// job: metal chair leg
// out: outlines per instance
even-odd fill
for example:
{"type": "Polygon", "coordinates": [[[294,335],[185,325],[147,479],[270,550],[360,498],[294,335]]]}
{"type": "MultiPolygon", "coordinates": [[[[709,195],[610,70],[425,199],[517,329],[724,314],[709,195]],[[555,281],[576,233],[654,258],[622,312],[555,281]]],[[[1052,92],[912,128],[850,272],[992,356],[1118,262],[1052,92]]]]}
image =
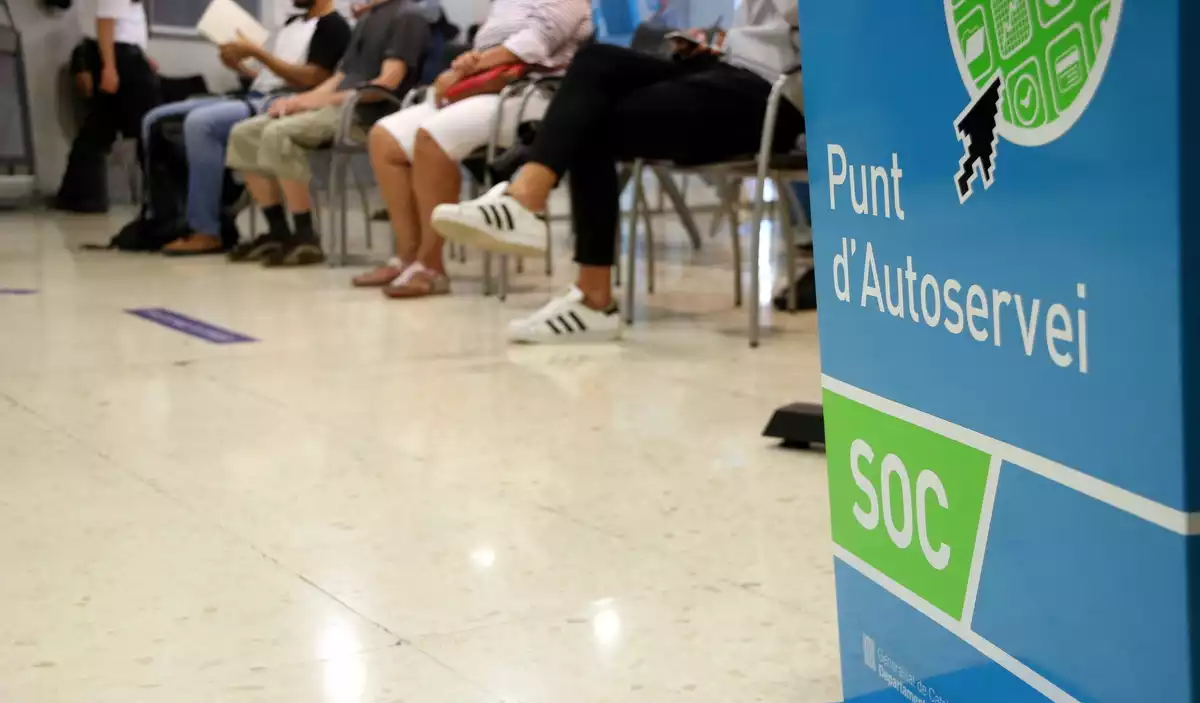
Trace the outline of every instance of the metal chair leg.
{"type": "Polygon", "coordinates": [[[373,251],[372,213],[370,208],[369,195],[366,187],[360,182],[357,174],[354,175],[355,183],[360,196],[360,203],[362,210],[365,226],[365,234],[367,247],[369,251],[373,251]]]}
{"type": "Polygon", "coordinates": [[[331,157],[331,181],[330,185],[331,199],[331,206],[335,208],[334,213],[336,219],[331,239],[334,244],[330,263],[335,266],[344,266],[348,250],[348,157],[335,151],[331,157]]]}
{"type": "Polygon", "coordinates": [[[644,169],[644,162],[640,159],[635,161],[632,176],[634,187],[634,191],[632,199],[630,224],[626,239],[626,251],[625,314],[627,323],[632,324],[636,282],[636,258],[639,211],[644,198],[642,185],[644,169]]]}
{"type": "MultiPolygon", "coordinates": [[[[621,218],[619,217],[618,222],[614,236],[614,259],[613,274],[614,284],[617,288],[622,286],[622,229],[621,218]]],[[[633,214],[629,213],[630,220],[632,220],[633,214]]]]}
{"type": "Polygon", "coordinates": [[[641,202],[642,218],[646,232],[644,243],[646,254],[647,281],[648,293],[652,295],[655,293],[656,265],[656,246],[652,224],[652,214],[647,199],[643,193],[641,202]]]}
{"type": "Polygon", "coordinates": [[[498,299],[502,302],[506,301],[508,292],[509,276],[509,258],[506,254],[499,257],[499,282],[498,299]]]}
{"type": "Polygon", "coordinates": [[[684,227],[695,250],[701,250],[702,242],[700,234],[692,213],[686,202],[686,199],[672,179],[669,172],[662,168],[653,169],[660,187],[671,202],[681,223],[684,227]]]}
{"type": "Polygon", "coordinates": [[[551,216],[549,203],[547,204],[545,213],[546,221],[546,242],[545,265],[545,273],[548,277],[553,275],[553,258],[552,253],[553,243],[551,227],[551,216]]]}
{"type": "Polygon", "coordinates": [[[485,251],[483,255],[483,262],[482,266],[483,272],[483,296],[491,296],[493,292],[492,285],[492,264],[493,256],[491,252],[485,251]]]}
{"type": "MultiPolygon", "coordinates": [[[[781,227],[784,233],[784,245],[786,249],[786,262],[788,289],[788,310],[793,313],[798,309],[797,288],[795,284],[797,277],[797,224],[793,219],[793,207],[797,205],[795,196],[790,184],[786,183],[780,189],[780,194],[782,213],[781,227]]],[[[776,183],[782,183],[782,174],[776,173],[776,183]]]]}
{"type": "Polygon", "coordinates": [[[736,178],[730,180],[726,187],[726,215],[730,223],[731,241],[733,254],[735,307],[741,307],[743,303],[743,268],[742,245],[740,234],[740,194],[742,186],[741,180],[736,178]]]}
{"type": "Polygon", "coordinates": [[[349,208],[348,157],[343,162],[339,173],[338,214],[339,222],[338,233],[340,242],[338,260],[338,266],[345,266],[347,261],[348,253],[349,217],[349,208]]]}

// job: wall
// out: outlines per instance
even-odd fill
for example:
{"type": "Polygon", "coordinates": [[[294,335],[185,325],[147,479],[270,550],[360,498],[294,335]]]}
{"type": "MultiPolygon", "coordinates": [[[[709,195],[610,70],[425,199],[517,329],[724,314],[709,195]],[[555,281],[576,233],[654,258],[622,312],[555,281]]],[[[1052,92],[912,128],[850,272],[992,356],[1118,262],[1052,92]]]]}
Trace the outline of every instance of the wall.
{"type": "MultiPolygon", "coordinates": [[[[75,129],[74,103],[69,88],[61,74],[71,49],[83,35],[78,7],[66,12],[51,12],[38,0],[8,0],[15,23],[22,36],[28,82],[38,191],[52,194],[56,189],[65,165],[71,138],[75,129]]],[[[151,40],[149,52],[166,75],[203,74],[214,92],[228,90],[236,86],[236,78],[219,63],[214,47],[201,40],[157,37],[151,40]]],[[[468,26],[485,18],[489,5],[488,0],[442,0],[448,17],[465,31],[468,26]]],[[[265,0],[263,4],[264,17],[269,18],[291,5],[291,0],[265,0]]]]}
{"type": "Polygon", "coordinates": [[[486,18],[490,4],[488,0],[442,0],[443,8],[449,21],[461,27],[465,36],[466,31],[471,24],[480,23],[486,18]]]}
{"type": "MultiPolygon", "coordinates": [[[[75,127],[74,102],[68,87],[62,78],[62,71],[71,49],[83,35],[77,8],[64,12],[50,12],[37,0],[8,0],[14,21],[22,37],[28,82],[38,190],[43,193],[54,193],[63,170],[75,127]]],[[[206,42],[190,39],[156,38],[151,40],[149,52],[159,63],[163,72],[169,75],[203,74],[214,91],[234,88],[237,80],[218,61],[215,50],[206,42]]]]}

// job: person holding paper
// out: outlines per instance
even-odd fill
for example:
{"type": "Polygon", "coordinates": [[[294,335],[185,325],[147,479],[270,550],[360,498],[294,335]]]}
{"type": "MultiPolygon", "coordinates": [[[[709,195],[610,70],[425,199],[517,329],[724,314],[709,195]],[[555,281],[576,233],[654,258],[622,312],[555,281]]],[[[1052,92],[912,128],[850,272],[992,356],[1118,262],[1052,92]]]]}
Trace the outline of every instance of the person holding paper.
{"type": "MultiPolygon", "coordinates": [[[[267,114],[238,124],[231,133],[228,148],[227,166],[243,173],[248,190],[262,208],[268,224],[268,233],[231,251],[230,261],[260,261],[269,267],[312,265],[325,260],[313,223],[309,187],[309,151],[327,144],[335,135],[342,118],[342,104],[360,87],[369,84],[401,96],[415,85],[430,44],[430,25],[420,12],[421,4],[405,0],[388,0],[373,7],[355,26],[350,45],[338,73],[313,90],[273,102],[267,114]]],[[[367,95],[357,118],[371,123],[386,113],[388,106],[367,95]]]]}
{"type": "MultiPolygon", "coordinates": [[[[412,298],[449,293],[450,287],[442,252],[442,239],[433,229],[429,218],[436,205],[457,201],[461,189],[460,161],[487,143],[496,110],[501,108],[498,87],[456,100],[446,100],[446,93],[455,84],[503,66],[538,67],[546,72],[565,69],[578,49],[593,33],[591,1],[587,0],[493,0],[488,17],[475,39],[474,48],[458,57],[451,68],[438,77],[424,102],[384,118],[371,130],[369,145],[372,164],[395,231],[397,259],[353,279],[356,287],[379,286],[388,298],[412,298]]],[[[502,146],[509,146],[516,129],[521,100],[506,103],[500,131],[502,146]]],[[[550,100],[539,91],[525,104],[524,120],[539,120],[550,100]]]]}
{"type": "Polygon", "coordinates": [[[335,0],[293,0],[293,5],[300,13],[293,15],[261,47],[242,38],[219,46],[220,59],[225,66],[252,80],[249,91],[244,98],[208,97],[164,105],[150,112],[143,121],[142,131],[146,142],[154,123],[166,118],[184,115],[184,139],[189,169],[187,215],[190,234],[167,245],[162,252],[169,256],[188,256],[221,253],[220,218],[227,142],[234,125],[252,116],[263,113],[272,101],[286,94],[310,89],[322,83],[332,75],[349,45],[351,31],[348,21],[335,11],[335,0]]]}
{"type": "Polygon", "coordinates": [[[55,209],[80,213],[99,213],[108,211],[107,156],[119,133],[137,137],[141,118],[160,101],[155,69],[145,54],[148,38],[145,10],[140,0],[92,0],[82,10],[92,14],[94,22],[90,23],[89,41],[82,44],[77,61],[92,77],[85,83],[92,89],[87,114],[73,144],[59,190],[51,204],[55,209]]]}

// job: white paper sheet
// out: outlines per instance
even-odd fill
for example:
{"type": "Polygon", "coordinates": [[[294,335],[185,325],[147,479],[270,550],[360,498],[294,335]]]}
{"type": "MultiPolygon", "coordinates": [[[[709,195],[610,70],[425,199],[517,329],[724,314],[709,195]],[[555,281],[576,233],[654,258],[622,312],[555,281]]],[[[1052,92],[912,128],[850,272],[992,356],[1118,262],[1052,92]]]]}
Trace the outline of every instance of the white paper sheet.
{"type": "Polygon", "coordinates": [[[239,33],[252,43],[262,45],[268,40],[269,32],[263,25],[241,6],[232,0],[212,0],[196,27],[199,34],[215,44],[223,44],[236,40],[239,33]]]}

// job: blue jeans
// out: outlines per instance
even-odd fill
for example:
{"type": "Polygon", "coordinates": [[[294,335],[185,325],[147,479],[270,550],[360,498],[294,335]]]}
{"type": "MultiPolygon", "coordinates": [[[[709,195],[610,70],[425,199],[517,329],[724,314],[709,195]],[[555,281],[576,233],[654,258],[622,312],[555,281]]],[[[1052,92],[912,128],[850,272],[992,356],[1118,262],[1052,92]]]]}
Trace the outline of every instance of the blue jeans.
{"type": "Polygon", "coordinates": [[[187,217],[188,223],[193,232],[214,235],[220,235],[220,216],[226,156],[226,145],[232,128],[238,123],[261,112],[270,100],[262,95],[251,95],[245,100],[221,98],[199,98],[161,106],[150,112],[143,122],[143,135],[147,144],[151,125],[167,117],[185,115],[184,136],[189,171],[187,217]]]}

